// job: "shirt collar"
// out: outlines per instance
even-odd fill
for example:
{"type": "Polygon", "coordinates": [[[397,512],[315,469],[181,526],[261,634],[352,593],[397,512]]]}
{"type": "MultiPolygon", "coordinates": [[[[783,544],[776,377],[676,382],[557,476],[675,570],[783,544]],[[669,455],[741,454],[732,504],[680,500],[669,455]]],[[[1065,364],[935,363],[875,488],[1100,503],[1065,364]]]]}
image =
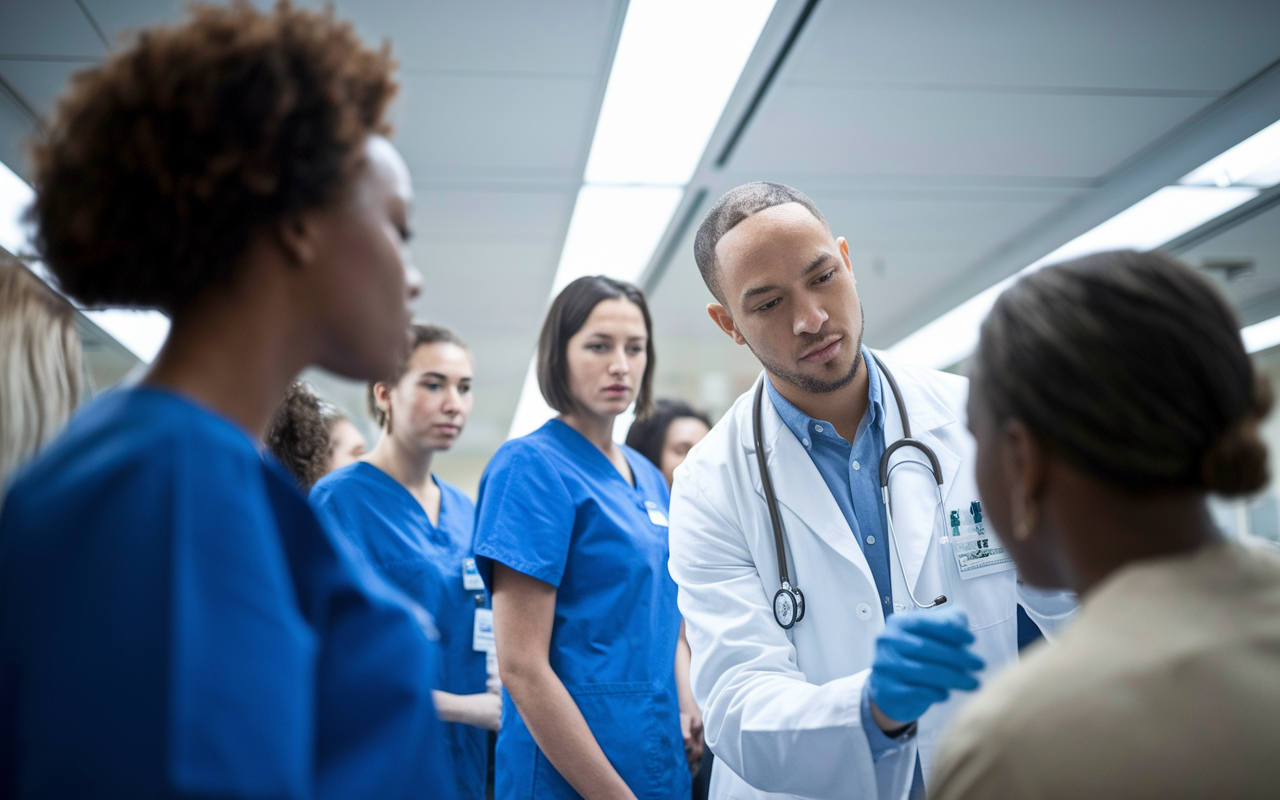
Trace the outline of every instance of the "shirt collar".
{"type": "MultiPolygon", "coordinates": [[[[813,424],[820,424],[834,433],[834,427],[827,421],[811,418],[784,397],[777,391],[768,375],[765,375],[765,383],[770,399],[783,421],[801,443],[808,449],[813,424]]],[[[883,402],[883,391],[878,368],[869,350],[864,345],[861,350],[865,367],[868,373],[869,387],[868,393],[869,401],[867,414],[859,424],[857,436],[861,437],[865,431],[873,426],[883,426],[884,415],[883,402]]]]}

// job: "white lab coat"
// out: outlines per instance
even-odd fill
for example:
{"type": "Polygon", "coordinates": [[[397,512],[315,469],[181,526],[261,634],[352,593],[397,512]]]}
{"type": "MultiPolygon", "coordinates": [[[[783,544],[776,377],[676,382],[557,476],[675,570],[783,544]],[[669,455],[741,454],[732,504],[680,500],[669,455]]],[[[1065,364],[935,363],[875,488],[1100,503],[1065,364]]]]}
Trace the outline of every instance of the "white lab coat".
{"type": "MultiPolygon", "coordinates": [[[[784,526],[791,579],[806,594],[807,616],[788,631],[774,620],[771,601],[780,584],[772,530],[758,472],[751,422],[754,385],[694,449],[676,473],[670,510],[670,571],[679,588],[679,601],[693,655],[691,674],[694,695],[703,712],[706,742],[715,755],[711,796],[723,800],[778,798],[906,798],[919,749],[927,780],[940,731],[967,693],[931,708],[920,720],[916,735],[873,762],[860,711],[861,696],[884,618],[871,570],[843,515],[808,454],[764,394],[762,436],[784,526]]],[[[936,538],[947,530],[930,470],[906,465],[890,472],[894,521],[906,572],[921,603],[945,593],[953,605],[965,608],[977,640],[973,649],[988,663],[984,676],[1016,657],[1016,606],[1019,600],[1047,634],[1063,622],[1075,605],[1061,596],[1022,592],[1013,570],[964,581],[947,579],[936,538]]],[[[958,376],[885,361],[900,386],[914,436],[934,449],[942,469],[944,508],[967,512],[977,493],[972,464],[975,445],[964,423],[968,381],[958,376]]],[[[885,443],[902,437],[900,413],[884,381],[885,443]]],[[[899,611],[911,607],[895,551],[889,546],[894,605],[899,611]]],[[[892,462],[924,459],[916,449],[901,448],[892,462]]]]}

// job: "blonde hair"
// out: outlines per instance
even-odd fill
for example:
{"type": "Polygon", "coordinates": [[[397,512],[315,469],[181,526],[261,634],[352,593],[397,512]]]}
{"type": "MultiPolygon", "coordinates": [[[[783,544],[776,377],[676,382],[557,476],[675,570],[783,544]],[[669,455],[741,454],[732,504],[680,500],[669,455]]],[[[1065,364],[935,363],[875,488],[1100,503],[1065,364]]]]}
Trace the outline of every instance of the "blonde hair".
{"type": "Polygon", "coordinates": [[[80,342],[72,306],[25,268],[13,262],[0,262],[0,486],[24,462],[61,430],[80,401],[84,392],[80,342]]]}

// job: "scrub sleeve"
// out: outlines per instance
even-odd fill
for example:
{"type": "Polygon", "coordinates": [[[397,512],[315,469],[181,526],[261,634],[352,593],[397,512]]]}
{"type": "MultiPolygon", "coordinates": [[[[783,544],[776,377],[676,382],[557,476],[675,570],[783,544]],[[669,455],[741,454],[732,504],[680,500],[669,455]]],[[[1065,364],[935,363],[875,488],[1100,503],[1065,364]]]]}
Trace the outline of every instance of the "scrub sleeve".
{"type": "Polygon", "coordinates": [[[402,596],[352,559],[345,545],[322,528],[282,468],[265,462],[240,428],[178,395],[150,388],[110,392],[80,412],[63,435],[16,478],[0,514],[0,797],[118,797],[433,798],[442,755],[429,685],[423,676],[434,668],[435,649],[402,596]]]}
{"type": "MultiPolygon", "coordinates": [[[[675,604],[675,586],[667,571],[667,490],[660,472],[635,451],[623,448],[636,480],[635,488],[627,483],[603,454],[572,428],[554,419],[534,434],[505,444],[495,456],[482,480],[474,548],[480,573],[492,588],[492,564],[496,561],[558,588],[549,657],[550,665],[567,688],[610,762],[639,799],[688,797],[691,777],[684,758],[674,677],[674,655],[680,620],[675,604]]],[[[577,794],[539,750],[509,696],[504,692],[503,726],[498,738],[496,770],[497,795],[504,798],[578,798],[577,794]]]]}

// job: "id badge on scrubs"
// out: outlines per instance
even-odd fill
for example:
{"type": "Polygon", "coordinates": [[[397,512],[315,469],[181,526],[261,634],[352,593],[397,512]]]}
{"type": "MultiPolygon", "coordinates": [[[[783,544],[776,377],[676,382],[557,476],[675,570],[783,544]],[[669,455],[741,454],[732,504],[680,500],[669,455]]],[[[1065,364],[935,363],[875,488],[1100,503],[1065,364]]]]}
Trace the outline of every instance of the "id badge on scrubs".
{"type": "Polygon", "coordinates": [[[652,523],[664,527],[668,527],[669,523],[667,518],[664,513],[660,510],[655,502],[651,501],[645,501],[645,508],[652,523]]]}
{"type": "Polygon", "coordinates": [[[984,523],[978,522],[952,528],[953,535],[947,543],[955,560],[960,578],[966,580],[1015,569],[1016,565],[994,533],[987,530],[984,523]]]}
{"type": "Polygon", "coordinates": [[[473,626],[473,651],[491,653],[496,650],[493,619],[493,610],[484,608],[476,608],[473,626]]]}
{"type": "Polygon", "coordinates": [[[484,584],[482,579],[478,572],[476,561],[472,558],[465,558],[463,561],[463,587],[467,592],[484,590],[484,584]]]}

